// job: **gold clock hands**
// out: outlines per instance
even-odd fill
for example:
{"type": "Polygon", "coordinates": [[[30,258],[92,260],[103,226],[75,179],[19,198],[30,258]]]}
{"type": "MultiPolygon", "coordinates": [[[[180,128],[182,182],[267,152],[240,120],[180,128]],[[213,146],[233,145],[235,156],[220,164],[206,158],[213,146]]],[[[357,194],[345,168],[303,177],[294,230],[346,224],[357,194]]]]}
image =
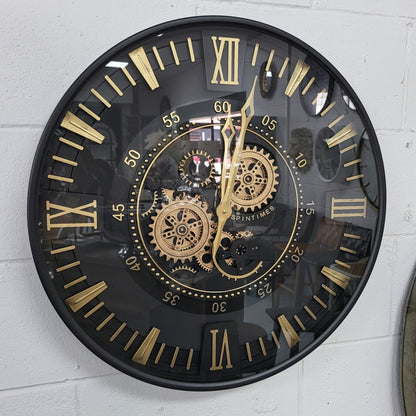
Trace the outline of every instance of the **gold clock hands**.
{"type": "Polygon", "coordinates": [[[221,241],[223,229],[227,220],[229,219],[232,213],[231,204],[231,198],[235,180],[239,167],[246,134],[248,126],[254,114],[254,93],[257,80],[257,76],[255,76],[252,88],[246,101],[241,109],[241,127],[240,132],[232,157],[229,169],[225,167],[229,154],[231,140],[235,133],[232,123],[230,113],[227,118],[226,122],[221,132],[224,142],[224,154],[223,167],[221,181],[221,200],[216,210],[218,221],[217,231],[212,248],[212,255],[213,261],[218,270],[229,278],[243,278],[247,277],[256,271],[261,267],[262,263],[261,261],[253,270],[246,274],[242,275],[233,275],[224,271],[219,265],[216,259],[216,255],[221,241]],[[228,126],[231,130],[231,134],[227,135],[228,126]]]}

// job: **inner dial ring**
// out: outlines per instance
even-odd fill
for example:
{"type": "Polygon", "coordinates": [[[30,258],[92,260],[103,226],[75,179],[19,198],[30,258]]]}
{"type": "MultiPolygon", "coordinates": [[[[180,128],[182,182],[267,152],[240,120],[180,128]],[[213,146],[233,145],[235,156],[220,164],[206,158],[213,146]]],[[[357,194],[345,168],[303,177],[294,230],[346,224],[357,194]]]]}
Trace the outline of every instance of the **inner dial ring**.
{"type": "MultiPolygon", "coordinates": [[[[262,192],[266,188],[267,195],[262,202],[255,200],[255,210],[240,209],[236,206],[224,230],[231,241],[219,250],[224,268],[234,269],[241,261],[249,267],[251,262],[257,264],[260,259],[264,265],[255,273],[243,279],[227,279],[214,267],[201,267],[201,253],[209,255],[216,228],[215,210],[218,203],[219,172],[208,185],[196,190],[183,182],[177,168],[169,175],[161,175],[168,160],[171,165],[178,164],[189,149],[195,149],[195,142],[189,142],[190,133],[194,136],[200,130],[223,126],[219,124],[196,126],[187,124],[171,132],[154,144],[155,152],[149,153],[145,163],[140,167],[130,193],[131,202],[135,201],[135,220],[131,220],[131,234],[142,268],[146,269],[158,280],[177,292],[194,298],[219,299],[237,296],[264,284],[267,280],[276,276],[278,270],[291,253],[301,229],[301,185],[295,162],[274,138],[266,135],[260,127],[250,124],[245,140],[248,153],[257,152],[257,158],[248,159],[246,173],[256,172],[254,163],[261,167],[260,172],[272,185],[260,183],[262,192]],[[178,276],[178,269],[187,271],[186,276],[178,276]]],[[[217,161],[222,157],[222,141],[199,142],[199,147],[208,146],[207,152],[217,161]]],[[[236,179],[236,185],[244,180],[240,174],[240,179],[236,179]]]]}

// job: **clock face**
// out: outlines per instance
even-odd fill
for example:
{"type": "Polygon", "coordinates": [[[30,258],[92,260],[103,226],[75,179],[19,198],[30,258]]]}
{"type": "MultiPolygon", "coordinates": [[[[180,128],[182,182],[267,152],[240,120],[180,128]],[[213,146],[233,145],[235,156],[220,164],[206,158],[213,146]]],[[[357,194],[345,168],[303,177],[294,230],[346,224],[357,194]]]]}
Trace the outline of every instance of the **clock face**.
{"type": "Polygon", "coordinates": [[[158,26],[127,39],[94,62],[78,79],[61,100],[44,131],[33,166],[29,196],[29,226],[33,254],[43,285],[56,310],[74,333],[92,351],[119,370],[143,380],[168,387],[198,390],[227,388],[259,380],[287,368],[317,347],[345,317],[364,287],[374,263],[383,230],[385,189],[382,162],[375,133],[358,98],[339,73],[314,50],[284,32],[252,21],[220,17],[186,19],[158,26]]]}

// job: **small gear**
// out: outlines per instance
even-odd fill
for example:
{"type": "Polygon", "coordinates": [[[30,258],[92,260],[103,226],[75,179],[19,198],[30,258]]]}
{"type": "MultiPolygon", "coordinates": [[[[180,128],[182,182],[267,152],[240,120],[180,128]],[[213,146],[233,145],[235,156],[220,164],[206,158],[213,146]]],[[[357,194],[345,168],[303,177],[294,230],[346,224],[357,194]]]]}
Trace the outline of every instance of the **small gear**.
{"type": "Polygon", "coordinates": [[[174,199],[174,192],[176,191],[170,189],[162,188],[161,192],[164,198],[169,202],[173,201],[174,199]]]}
{"type": "Polygon", "coordinates": [[[192,187],[203,187],[208,185],[212,179],[215,171],[213,159],[206,151],[195,149],[183,156],[179,163],[178,169],[180,178],[188,185],[192,187]]]}
{"type": "Polygon", "coordinates": [[[141,214],[142,217],[147,217],[154,209],[157,203],[158,198],[159,196],[157,191],[155,191],[153,197],[153,201],[149,209],[142,213],[141,214]]]}
{"type": "Polygon", "coordinates": [[[198,272],[194,268],[190,266],[182,265],[183,266],[178,266],[169,271],[171,272],[169,273],[174,274],[183,271],[187,271],[193,274],[195,274],[198,272]]]}
{"type": "Polygon", "coordinates": [[[239,170],[235,181],[234,188],[231,198],[233,209],[245,211],[259,209],[270,201],[277,189],[278,181],[277,165],[272,157],[261,148],[246,146],[242,152],[239,170]]]}
{"type": "Polygon", "coordinates": [[[171,259],[175,262],[179,261],[183,263],[187,260],[191,260],[204,246],[208,244],[212,236],[213,230],[212,214],[207,211],[207,204],[199,198],[194,198],[184,194],[173,198],[173,194],[167,193],[165,189],[164,196],[169,195],[167,203],[162,204],[161,209],[156,210],[156,214],[151,217],[152,223],[148,226],[152,229],[149,234],[152,238],[151,242],[160,253],[160,256],[165,256],[167,260],[171,259]]]}
{"type": "MultiPolygon", "coordinates": [[[[203,248],[198,255],[195,256],[196,260],[200,267],[206,271],[210,272],[214,269],[214,265],[211,254],[212,250],[212,242],[203,248]]],[[[222,231],[221,238],[220,247],[226,250],[230,248],[234,238],[231,233],[222,231]]]]}
{"type": "Polygon", "coordinates": [[[240,239],[249,238],[253,236],[254,235],[253,232],[249,231],[245,230],[247,231],[238,231],[235,236],[235,239],[240,239]]]}

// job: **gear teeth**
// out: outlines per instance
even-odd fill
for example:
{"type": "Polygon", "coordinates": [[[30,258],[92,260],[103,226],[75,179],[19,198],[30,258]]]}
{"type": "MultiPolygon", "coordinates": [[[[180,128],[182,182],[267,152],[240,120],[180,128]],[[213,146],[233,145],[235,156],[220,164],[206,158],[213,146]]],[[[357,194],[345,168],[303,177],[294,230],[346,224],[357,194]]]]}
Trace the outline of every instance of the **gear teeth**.
{"type": "Polygon", "coordinates": [[[150,215],[150,214],[154,209],[157,203],[157,200],[159,196],[157,191],[155,191],[154,194],[153,201],[151,207],[145,212],[140,215],[144,218],[150,215]]]}
{"type": "Polygon", "coordinates": [[[278,168],[274,160],[269,153],[259,146],[252,146],[246,145],[242,153],[240,168],[238,179],[240,183],[233,192],[231,200],[233,209],[246,213],[250,210],[260,209],[272,199],[272,195],[277,191],[278,180],[277,182],[278,173],[276,172],[278,168]],[[249,166],[253,166],[253,162],[257,162],[255,170],[249,166]],[[257,182],[254,180],[260,177],[264,181],[257,182]]]}
{"type": "Polygon", "coordinates": [[[165,188],[162,188],[161,193],[162,191],[162,195],[167,199],[169,203],[170,202],[174,200],[174,190],[170,190],[165,188]]]}
{"type": "Polygon", "coordinates": [[[202,188],[210,184],[214,177],[215,171],[214,160],[211,155],[207,152],[203,150],[197,149],[193,149],[195,150],[190,151],[184,155],[179,163],[179,175],[184,182],[189,186],[192,187],[195,185],[202,188]],[[202,156],[206,158],[210,165],[209,173],[202,182],[194,181],[188,177],[185,171],[186,169],[187,162],[193,155],[198,156],[202,156]]]}
{"type": "Polygon", "coordinates": [[[253,236],[254,235],[253,232],[249,231],[238,231],[235,236],[235,239],[240,239],[249,238],[253,236]]]}
{"type": "Polygon", "coordinates": [[[212,260],[208,263],[204,263],[202,260],[202,256],[200,257],[196,257],[196,260],[198,264],[201,268],[207,272],[211,272],[213,270],[214,266],[212,260]]]}
{"type": "MultiPolygon", "coordinates": [[[[205,262],[203,261],[203,257],[207,254],[211,255],[212,244],[212,240],[211,238],[210,244],[205,246],[195,258],[199,266],[204,270],[208,272],[211,272],[214,268],[214,264],[212,258],[209,262],[205,262]]],[[[235,240],[234,236],[230,233],[226,231],[223,231],[221,237],[221,241],[225,238],[229,239],[231,243],[235,240]]],[[[226,261],[228,265],[232,265],[233,262],[231,258],[226,260],[231,260],[231,262],[226,261]]],[[[229,247],[220,246],[224,249],[228,249],[229,247]]],[[[215,228],[216,229],[218,225],[214,222],[215,228]]],[[[214,229],[213,232],[215,231],[214,229]]],[[[213,238],[213,233],[212,236],[213,238]]]]}
{"type": "Polygon", "coordinates": [[[169,273],[174,273],[179,271],[184,270],[191,272],[192,274],[196,274],[197,272],[197,270],[190,266],[178,266],[169,271],[171,272],[169,273]]]}
{"type": "Polygon", "coordinates": [[[159,250],[159,256],[183,265],[187,260],[191,260],[212,238],[212,213],[207,212],[205,201],[201,198],[185,197],[184,192],[181,196],[173,197],[174,190],[162,189],[162,193],[168,202],[162,204],[161,208],[156,210],[151,219],[149,236],[153,237],[151,243],[158,252],[159,250]],[[190,225],[196,221],[199,226],[190,225]],[[186,215],[182,214],[187,211],[186,215]]]}

